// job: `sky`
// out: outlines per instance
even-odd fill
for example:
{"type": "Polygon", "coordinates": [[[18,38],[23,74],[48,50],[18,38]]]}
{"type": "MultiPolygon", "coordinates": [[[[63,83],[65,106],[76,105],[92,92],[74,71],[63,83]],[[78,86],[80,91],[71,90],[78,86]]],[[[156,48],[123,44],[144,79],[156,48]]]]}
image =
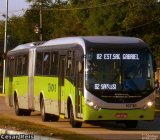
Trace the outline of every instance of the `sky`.
{"type": "MultiPolygon", "coordinates": [[[[28,8],[29,8],[29,3],[25,2],[25,0],[8,0],[8,13],[9,17],[10,17],[14,15],[19,16],[23,15],[25,10],[28,8]]],[[[4,19],[4,17],[2,15],[6,13],[6,0],[0,0],[0,20],[4,19]]]]}

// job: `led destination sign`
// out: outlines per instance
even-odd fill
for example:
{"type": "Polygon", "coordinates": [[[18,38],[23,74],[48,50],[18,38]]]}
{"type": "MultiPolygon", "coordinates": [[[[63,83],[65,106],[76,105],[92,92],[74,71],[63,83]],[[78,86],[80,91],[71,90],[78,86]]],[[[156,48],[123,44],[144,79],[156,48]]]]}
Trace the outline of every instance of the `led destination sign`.
{"type": "Polygon", "coordinates": [[[96,54],[96,59],[99,60],[121,60],[119,59],[128,60],[139,60],[139,58],[138,54],[121,54],[123,55],[119,54],[107,54],[109,53],[104,54],[98,53],[100,54],[96,54]]]}
{"type": "Polygon", "coordinates": [[[99,90],[122,90],[122,88],[125,90],[134,90],[141,89],[140,85],[139,87],[140,82],[142,82],[145,80],[143,76],[147,74],[147,56],[143,55],[143,53],[135,51],[136,52],[128,52],[130,51],[122,52],[109,52],[105,51],[107,52],[92,52],[87,55],[87,65],[86,76],[88,89],[99,90]],[[146,63],[146,67],[144,67],[145,65],[146,63]]]}
{"type": "Polygon", "coordinates": [[[101,89],[102,90],[110,89],[111,90],[116,90],[116,84],[94,84],[94,89],[97,90],[101,89]]]}

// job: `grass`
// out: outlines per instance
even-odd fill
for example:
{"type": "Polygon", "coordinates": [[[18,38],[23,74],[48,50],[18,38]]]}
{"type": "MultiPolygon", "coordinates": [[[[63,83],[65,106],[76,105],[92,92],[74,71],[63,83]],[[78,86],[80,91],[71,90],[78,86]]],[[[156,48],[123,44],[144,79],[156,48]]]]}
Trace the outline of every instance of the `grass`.
{"type": "Polygon", "coordinates": [[[24,132],[30,134],[45,136],[50,137],[58,138],[66,140],[94,140],[98,140],[98,139],[84,135],[82,135],[72,132],[66,131],[51,127],[38,124],[29,122],[28,121],[24,121],[13,119],[10,118],[2,115],[0,117],[0,128],[6,129],[19,131],[24,132]]]}

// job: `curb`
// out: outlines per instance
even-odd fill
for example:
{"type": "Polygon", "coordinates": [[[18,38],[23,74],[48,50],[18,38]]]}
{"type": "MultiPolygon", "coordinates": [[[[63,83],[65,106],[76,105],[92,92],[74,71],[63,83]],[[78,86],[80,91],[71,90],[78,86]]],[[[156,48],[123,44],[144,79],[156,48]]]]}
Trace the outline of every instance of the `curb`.
{"type": "Polygon", "coordinates": [[[0,139],[3,140],[10,139],[14,140],[15,138],[15,140],[19,139],[20,140],[25,140],[23,139],[28,140],[63,140],[61,139],[60,139],[49,137],[40,136],[32,134],[28,134],[23,132],[10,130],[4,129],[0,129],[0,139]]]}

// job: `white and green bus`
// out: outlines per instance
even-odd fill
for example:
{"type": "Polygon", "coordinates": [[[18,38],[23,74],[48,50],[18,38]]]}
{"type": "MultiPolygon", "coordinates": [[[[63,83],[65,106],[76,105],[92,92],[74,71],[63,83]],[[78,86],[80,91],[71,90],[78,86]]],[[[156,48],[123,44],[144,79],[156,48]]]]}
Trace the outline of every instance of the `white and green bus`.
{"type": "Polygon", "coordinates": [[[14,106],[16,115],[30,115],[32,111],[40,111],[42,120],[45,121],[58,121],[59,118],[69,118],[72,127],[81,127],[82,122],[111,120],[124,122],[127,127],[136,127],[139,120],[154,120],[155,111],[154,75],[152,54],[147,44],[138,38],[130,37],[100,36],[88,36],[84,37],[70,37],[54,39],[41,43],[30,43],[21,45],[8,52],[7,57],[7,67],[5,83],[5,91],[8,96],[8,101],[10,106],[14,106]]]}

